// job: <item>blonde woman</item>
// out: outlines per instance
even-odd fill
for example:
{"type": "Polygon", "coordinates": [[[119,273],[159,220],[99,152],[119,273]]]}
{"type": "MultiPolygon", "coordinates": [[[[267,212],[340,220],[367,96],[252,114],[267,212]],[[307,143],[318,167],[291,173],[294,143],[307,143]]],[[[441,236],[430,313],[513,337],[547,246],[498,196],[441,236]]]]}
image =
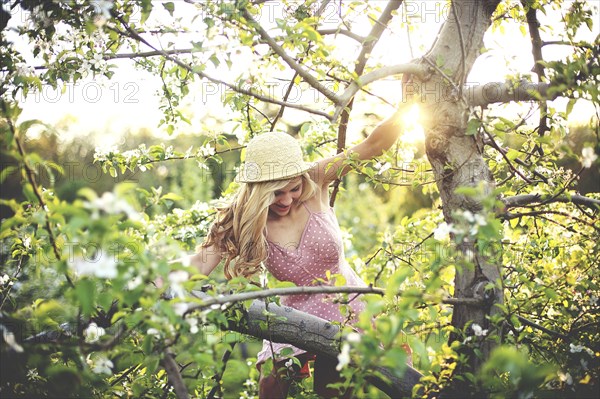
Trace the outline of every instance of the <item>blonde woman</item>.
{"type": "MultiPolygon", "coordinates": [[[[260,270],[262,263],[278,280],[291,281],[298,285],[311,285],[327,279],[327,272],[344,276],[347,285],[359,286],[365,284],[345,262],[338,223],[329,204],[329,185],[349,170],[343,161],[349,156],[364,160],[378,156],[395,142],[400,132],[397,113],[378,125],[366,139],[346,152],[311,164],[304,162],[301,148],[295,139],[284,133],[267,133],[256,136],[248,143],[245,161],[237,178],[240,186],[231,203],[220,210],[205,242],[199,248],[198,253],[190,257],[190,264],[196,266],[200,273],[208,276],[222,260],[226,277],[241,276],[250,277],[260,270]]],[[[278,356],[282,348],[290,348],[302,364],[302,369],[293,371],[292,379],[308,376],[307,360],[314,359],[314,388],[316,393],[324,397],[348,397],[351,392],[341,393],[327,385],[341,380],[336,368],[336,359],[316,357],[292,346],[265,341],[262,351],[258,354],[257,367],[271,357],[276,361],[271,374],[261,373],[259,384],[259,398],[286,398],[291,381],[290,376],[282,372],[286,360],[278,356]]],[[[344,322],[345,318],[337,306],[323,294],[287,296],[281,299],[281,304],[333,321],[344,322]]],[[[350,303],[353,315],[360,313],[365,305],[356,299],[350,303]]]]}

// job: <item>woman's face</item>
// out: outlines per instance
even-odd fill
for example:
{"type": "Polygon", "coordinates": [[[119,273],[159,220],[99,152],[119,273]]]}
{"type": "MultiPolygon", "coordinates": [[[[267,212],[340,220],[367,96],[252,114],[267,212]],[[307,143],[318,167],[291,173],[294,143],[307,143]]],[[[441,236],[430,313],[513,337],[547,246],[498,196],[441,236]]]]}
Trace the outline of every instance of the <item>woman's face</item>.
{"type": "Polygon", "coordinates": [[[303,182],[301,177],[293,178],[284,188],[275,191],[275,198],[269,207],[270,212],[280,217],[288,215],[292,206],[302,194],[302,190],[303,182]]]}

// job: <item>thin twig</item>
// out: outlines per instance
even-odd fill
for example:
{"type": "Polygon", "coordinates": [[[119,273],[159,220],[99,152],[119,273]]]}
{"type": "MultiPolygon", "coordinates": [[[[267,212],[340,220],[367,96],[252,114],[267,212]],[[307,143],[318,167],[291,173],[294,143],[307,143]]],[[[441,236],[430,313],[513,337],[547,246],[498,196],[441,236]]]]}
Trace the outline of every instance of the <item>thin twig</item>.
{"type": "Polygon", "coordinates": [[[266,31],[252,16],[247,8],[243,8],[242,13],[243,16],[275,53],[280,56],[282,60],[286,62],[288,66],[298,73],[305,81],[335,104],[338,104],[340,100],[336,94],[323,85],[313,76],[309,73],[288,54],[266,31]]]}
{"type": "Polygon", "coordinates": [[[323,36],[333,34],[338,35],[336,34],[341,34],[353,39],[358,42],[362,44],[365,40],[365,37],[359,35],[352,32],[352,31],[345,29],[321,29],[316,31],[323,36]]]}
{"type": "MultiPolygon", "coordinates": [[[[49,210],[41,194],[35,178],[35,172],[29,165],[26,154],[21,143],[12,120],[8,115],[9,115],[6,103],[4,101],[0,101],[4,113],[6,117],[5,118],[17,147],[19,153],[23,160],[23,165],[26,172],[27,178],[38,201],[41,208],[44,212],[45,218],[45,228],[48,234],[49,239],[55,258],[60,261],[61,257],[57,242],[50,222],[49,214],[49,210]]],[[[75,286],[67,271],[64,274],[67,281],[71,287],[75,286]]]]}
{"type": "Polygon", "coordinates": [[[108,28],[121,35],[129,37],[138,41],[158,52],[165,58],[170,60],[188,71],[216,84],[222,85],[238,93],[250,96],[266,102],[297,109],[324,117],[329,120],[331,120],[331,116],[323,111],[312,109],[308,107],[291,103],[285,103],[279,100],[255,92],[215,78],[205,73],[199,69],[195,68],[162,50],[158,49],[152,45],[145,39],[134,29],[127,24],[122,18],[118,18],[125,28],[127,33],[113,27],[108,28]]]}

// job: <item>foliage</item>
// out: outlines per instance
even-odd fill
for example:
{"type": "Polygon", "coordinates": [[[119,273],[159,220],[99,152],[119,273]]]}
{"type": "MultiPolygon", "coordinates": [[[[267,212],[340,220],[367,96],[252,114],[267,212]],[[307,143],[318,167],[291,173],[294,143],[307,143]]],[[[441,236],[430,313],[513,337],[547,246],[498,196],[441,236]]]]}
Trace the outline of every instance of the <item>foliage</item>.
{"type": "MultiPolygon", "coordinates": [[[[175,397],[176,385],[164,362],[173,353],[188,392],[195,397],[208,397],[214,388],[224,396],[256,397],[258,375],[251,352],[261,345],[253,338],[226,331],[228,323],[239,320],[241,304],[187,311],[203,302],[189,293],[210,284],[209,295],[257,290],[255,283],[240,278],[224,282],[220,275],[200,276],[186,264],[168,262],[195,248],[205,235],[214,212],[209,200],[230,194],[239,152],[249,137],[277,128],[297,133],[310,160],[332,152],[340,127],[321,115],[333,113],[339,105],[331,97],[358,77],[325,27],[335,26],[335,40],[351,40],[340,32],[368,21],[372,27],[384,7],[378,2],[325,2],[319,14],[319,3],[220,1],[154,3],[147,0],[50,2],[39,0],[17,0],[2,10],[1,91],[2,174],[4,211],[1,230],[0,313],[2,368],[0,387],[1,397],[175,397]],[[58,88],[88,79],[112,79],[121,56],[161,80],[161,128],[171,134],[195,117],[187,105],[191,94],[215,89],[230,112],[232,129],[226,134],[205,127],[195,136],[157,144],[147,136],[132,138],[123,147],[91,152],[84,140],[85,153],[60,144],[50,125],[21,118],[19,101],[47,85],[58,88]],[[70,159],[106,172],[99,182],[67,179],[70,159]],[[284,109],[303,112],[300,126],[281,119],[284,109]],[[36,127],[44,132],[36,142],[29,137],[36,127]],[[154,283],[161,279],[169,284],[159,288],[154,283]],[[291,69],[288,57],[302,68],[291,69]]],[[[577,135],[567,124],[576,102],[586,98],[598,108],[598,43],[579,38],[578,31],[595,28],[594,10],[584,2],[502,2],[494,15],[494,29],[504,29],[507,20],[527,27],[525,15],[530,7],[544,14],[571,7],[554,38],[573,50],[567,57],[541,62],[546,70],[551,93],[570,99],[564,111],[547,108],[543,133],[524,116],[507,115],[498,109],[472,110],[468,132],[486,145],[482,151],[497,184],[493,197],[482,198],[480,187],[459,188],[459,193],[484,204],[479,213],[464,209],[445,221],[439,209],[442,204],[423,150],[403,141],[373,162],[353,163],[358,172],[344,180],[337,207],[349,244],[346,255],[365,281],[387,289],[384,296],[367,295],[367,309],[359,318],[360,336],[345,325],[340,357],[342,372],[358,397],[384,396],[366,382],[368,366],[388,366],[400,378],[405,371],[405,344],[412,348],[414,365],[424,376],[414,395],[436,394],[456,380],[469,381],[472,392],[497,397],[592,397],[600,382],[599,291],[599,245],[598,209],[567,201],[581,192],[598,201],[600,189],[589,176],[597,175],[600,130],[597,117],[577,135]],[[454,276],[473,265],[476,253],[503,265],[505,298],[485,327],[471,322],[460,332],[452,324],[454,276]],[[475,373],[461,372],[465,351],[477,355],[490,342],[501,344],[475,373]],[[506,210],[500,199],[535,193],[540,201],[506,210]],[[471,248],[459,249],[466,239],[477,243],[471,248]]],[[[386,103],[363,91],[355,99],[377,111],[386,103]]],[[[296,385],[296,397],[313,397],[309,380],[296,385]]],[[[417,29],[404,8],[402,24],[417,29]]],[[[533,76],[512,76],[514,82],[533,76]]],[[[372,63],[365,72],[381,67],[372,63]]]]}

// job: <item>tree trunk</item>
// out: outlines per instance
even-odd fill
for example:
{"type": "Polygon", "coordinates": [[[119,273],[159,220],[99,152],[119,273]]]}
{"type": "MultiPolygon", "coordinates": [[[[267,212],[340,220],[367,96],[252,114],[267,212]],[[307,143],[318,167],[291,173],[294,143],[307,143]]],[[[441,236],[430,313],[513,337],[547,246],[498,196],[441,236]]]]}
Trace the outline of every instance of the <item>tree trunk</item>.
{"type": "MultiPolygon", "coordinates": [[[[442,200],[444,217],[447,223],[454,223],[457,211],[480,212],[483,208],[483,199],[456,193],[458,187],[482,187],[485,198],[493,195],[494,184],[492,175],[482,157],[483,147],[481,136],[466,134],[470,105],[463,91],[464,82],[483,46],[483,37],[491,22],[491,15],[500,1],[485,1],[457,0],[447,7],[446,20],[439,33],[436,41],[428,53],[418,62],[431,68],[433,74],[427,79],[420,79],[415,76],[407,80],[404,88],[405,100],[419,102],[427,119],[424,123],[426,134],[426,152],[432,167],[442,200]]],[[[486,297],[489,306],[477,307],[461,305],[454,305],[452,324],[456,332],[450,336],[450,341],[460,340],[464,338],[461,333],[467,325],[471,321],[485,329],[489,327],[489,316],[497,310],[493,305],[503,302],[500,278],[500,259],[488,259],[478,251],[474,238],[466,238],[456,249],[465,255],[474,266],[468,267],[457,267],[455,281],[455,297],[461,298],[486,297]],[[494,284],[495,290],[485,289],[489,282],[494,284]]],[[[489,355],[493,345],[487,341],[480,347],[481,357],[466,352],[467,361],[458,371],[476,372],[489,355]]],[[[464,387],[455,387],[450,389],[465,398],[468,394],[464,387]]]]}

